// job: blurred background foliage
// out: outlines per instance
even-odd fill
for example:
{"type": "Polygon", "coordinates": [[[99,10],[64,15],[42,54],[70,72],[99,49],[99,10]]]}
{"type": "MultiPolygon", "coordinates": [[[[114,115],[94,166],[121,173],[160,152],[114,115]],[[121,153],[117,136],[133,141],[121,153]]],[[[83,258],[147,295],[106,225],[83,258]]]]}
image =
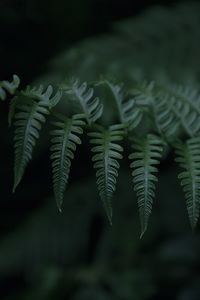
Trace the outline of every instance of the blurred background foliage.
{"type": "MultiPolygon", "coordinates": [[[[35,157],[15,195],[11,195],[13,165],[12,129],[7,130],[7,103],[2,103],[0,115],[1,155],[0,172],[1,180],[0,225],[0,299],[5,300],[39,299],[44,300],[58,299],[83,300],[123,300],[164,299],[195,300],[200,299],[200,260],[199,253],[200,249],[199,228],[194,235],[190,229],[182,193],[177,182],[177,171],[171,154],[161,165],[160,182],[149,228],[143,239],[139,239],[139,220],[136,201],[131,188],[131,178],[125,161],[120,173],[118,188],[113,202],[114,210],[113,227],[109,226],[97,194],[87,143],[83,143],[73,164],[71,179],[62,214],[58,212],[54,199],[52,199],[51,174],[49,162],[49,152],[46,146],[47,138],[44,129],[40,144],[35,151],[35,157]]],[[[199,57],[199,13],[194,14],[196,4],[199,10],[198,0],[190,11],[190,0],[177,13],[176,6],[180,1],[170,1],[72,0],[0,0],[0,7],[0,79],[10,79],[13,73],[19,74],[23,85],[32,82],[49,82],[58,83],[61,78],[74,74],[83,79],[95,80],[102,74],[108,73],[129,84],[132,80],[140,78],[168,78],[197,84],[200,72],[199,57]],[[138,27],[133,27],[132,22],[146,14],[146,28],[152,28],[151,34],[145,42],[146,46],[145,51],[140,33],[142,21],[138,21],[138,27]],[[157,26],[165,15],[165,26],[157,26]],[[132,40],[131,34],[137,47],[131,47],[132,40]],[[151,10],[155,4],[160,4],[159,8],[151,10]],[[130,68],[130,61],[133,61],[134,68],[130,68]],[[177,34],[167,36],[170,31],[177,34]]]]}

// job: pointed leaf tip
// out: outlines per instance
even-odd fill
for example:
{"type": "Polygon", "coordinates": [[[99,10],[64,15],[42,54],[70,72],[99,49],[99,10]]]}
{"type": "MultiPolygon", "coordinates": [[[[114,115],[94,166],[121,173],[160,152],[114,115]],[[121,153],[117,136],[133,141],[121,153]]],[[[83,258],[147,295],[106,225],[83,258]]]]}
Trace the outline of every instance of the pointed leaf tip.
{"type": "Polygon", "coordinates": [[[62,208],[63,198],[62,201],[60,201],[56,200],[57,207],[60,213],[62,213],[62,208]]]}
{"type": "Polygon", "coordinates": [[[62,213],[62,208],[60,207],[58,207],[59,212],[62,213]]]}
{"type": "Polygon", "coordinates": [[[147,228],[146,228],[143,230],[142,231],[140,235],[140,238],[141,240],[146,232],[147,228]]]}
{"type": "Polygon", "coordinates": [[[15,193],[16,189],[18,186],[22,178],[23,177],[18,178],[20,177],[14,179],[13,189],[12,187],[12,193],[15,193]]]}
{"type": "Polygon", "coordinates": [[[112,207],[107,207],[104,203],[104,206],[106,213],[110,226],[112,226],[112,207]]]}

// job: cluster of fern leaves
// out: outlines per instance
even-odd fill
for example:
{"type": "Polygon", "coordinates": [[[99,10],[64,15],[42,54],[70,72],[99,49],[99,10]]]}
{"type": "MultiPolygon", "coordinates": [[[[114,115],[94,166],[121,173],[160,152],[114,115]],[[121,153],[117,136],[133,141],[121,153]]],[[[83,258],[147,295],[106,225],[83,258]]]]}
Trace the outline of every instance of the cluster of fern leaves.
{"type": "MultiPolygon", "coordinates": [[[[17,187],[23,176],[28,163],[32,158],[33,150],[40,135],[41,126],[49,119],[52,127],[49,140],[50,144],[54,192],[59,210],[61,210],[65,191],[68,183],[71,165],[77,147],[81,144],[83,133],[87,133],[90,139],[91,157],[96,174],[97,187],[110,223],[112,223],[112,198],[117,186],[117,179],[120,166],[120,161],[123,157],[124,142],[129,145],[130,168],[133,180],[133,188],[137,199],[141,222],[141,237],[146,231],[155,196],[158,168],[161,161],[169,151],[174,151],[175,159],[181,170],[178,176],[185,196],[188,213],[191,225],[194,230],[199,217],[200,195],[200,93],[195,82],[175,83],[170,80],[168,75],[162,73],[161,80],[157,80],[157,76],[152,76],[152,80],[143,80],[143,75],[130,76],[130,67],[129,69],[128,81],[122,85],[120,81],[114,80],[107,76],[87,82],[74,78],[60,82],[55,93],[52,86],[27,88],[23,90],[19,89],[19,78],[15,75],[12,82],[0,81],[0,99],[5,100],[7,93],[15,96],[10,101],[9,124],[13,123],[15,128],[14,135],[15,160],[14,173],[14,182],[13,191],[17,187]]],[[[127,66],[128,59],[123,58],[123,63],[118,63],[117,68],[120,74],[122,66],[127,66]]],[[[161,34],[156,27],[153,34],[159,39],[161,34]]],[[[140,57],[139,50],[134,56],[140,57]]],[[[140,21],[135,22],[139,28],[140,21]]],[[[165,30],[171,30],[171,22],[169,28],[165,30]]],[[[132,52],[129,46],[128,51],[132,52]]],[[[164,12],[168,18],[168,13],[164,12]]]]}

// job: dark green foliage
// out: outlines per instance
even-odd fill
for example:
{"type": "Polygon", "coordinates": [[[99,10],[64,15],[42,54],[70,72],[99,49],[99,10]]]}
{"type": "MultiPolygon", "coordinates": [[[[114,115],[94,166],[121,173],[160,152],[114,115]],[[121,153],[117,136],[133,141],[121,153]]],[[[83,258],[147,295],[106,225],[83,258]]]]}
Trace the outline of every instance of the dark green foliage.
{"type": "Polygon", "coordinates": [[[14,94],[16,90],[19,86],[20,84],[20,80],[18,76],[17,75],[13,75],[13,80],[12,82],[6,81],[5,80],[0,82],[0,98],[1,100],[5,100],[6,98],[6,92],[7,92],[12,95],[14,94]]]}
{"type": "Polygon", "coordinates": [[[199,32],[200,22],[199,7],[196,3],[190,6],[184,5],[177,6],[174,10],[155,8],[144,15],[117,25],[113,34],[86,41],[64,54],[55,62],[53,71],[41,80],[42,84],[48,85],[51,77],[51,84],[59,84],[59,91],[52,97],[53,89],[50,85],[44,93],[42,88],[28,88],[24,91],[15,91],[19,83],[16,76],[11,84],[4,81],[0,83],[0,98],[5,99],[5,90],[14,95],[10,105],[9,122],[15,117],[15,189],[23,175],[27,164],[32,157],[32,151],[41,128],[41,124],[45,122],[47,114],[60,119],[54,122],[55,128],[52,132],[53,136],[51,148],[52,152],[53,178],[55,196],[60,210],[69,175],[71,163],[77,144],[81,144],[78,135],[85,131],[91,138],[94,166],[97,170],[96,174],[99,193],[111,223],[112,211],[111,199],[116,188],[116,178],[118,174],[119,164],[118,159],[122,158],[122,146],[118,144],[123,138],[128,148],[133,140],[133,153],[129,156],[133,161],[131,165],[134,185],[140,213],[143,235],[146,230],[154,199],[157,165],[161,159],[161,154],[165,145],[168,152],[176,149],[176,159],[185,170],[180,176],[184,189],[191,225],[195,228],[199,215],[199,154],[198,156],[200,125],[200,97],[199,76],[200,72],[199,53],[200,39],[199,32]],[[76,77],[70,80],[62,80],[67,76],[71,78],[75,73],[76,77]]]}
{"type": "MultiPolygon", "coordinates": [[[[141,221],[141,237],[146,230],[155,194],[155,184],[157,177],[153,174],[158,171],[156,165],[160,163],[161,155],[164,144],[171,143],[182,136],[197,136],[200,127],[198,105],[199,96],[197,90],[175,86],[162,86],[152,82],[137,82],[130,92],[125,95],[120,86],[108,80],[101,81],[88,89],[86,82],[81,84],[78,80],[73,79],[67,86],[66,82],[60,86],[65,96],[63,100],[72,105],[72,111],[76,112],[70,117],[65,116],[65,112],[61,114],[52,109],[59,101],[62,95],[59,90],[53,98],[51,85],[43,94],[42,87],[30,89],[20,92],[11,102],[10,119],[15,116],[15,162],[15,177],[14,190],[22,177],[27,164],[32,157],[32,152],[42,124],[46,121],[45,115],[51,114],[59,119],[53,123],[56,128],[50,132],[53,136],[51,149],[52,153],[53,180],[55,197],[60,211],[64,194],[68,181],[71,164],[77,144],[82,143],[78,135],[83,133],[85,126],[84,118],[88,124],[85,128],[91,131],[89,135],[91,139],[94,167],[97,171],[96,173],[98,190],[110,222],[112,224],[112,199],[116,186],[116,179],[120,165],[118,161],[122,156],[123,148],[117,143],[125,137],[133,141],[134,152],[130,155],[134,186],[138,202],[141,221]],[[113,104],[112,108],[116,113],[121,124],[114,124],[106,128],[95,123],[102,115],[107,107],[104,103],[104,110],[99,98],[94,96],[96,86],[103,88],[105,84],[110,90],[111,100],[113,104]],[[143,131],[142,136],[137,136],[135,132],[143,123],[146,124],[143,131]]],[[[185,153],[185,148],[191,143],[187,141],[178,144],[179,150],[178,155],[187,161],[183,167],[187,169],[187,175],[188,179],[187,188],[186,198],[192,227],[196,225],[199,213],[198,205],[198,176],[194,176],[198,171],[198,160],[195,152],[191,154],[191,160],[185,153]]]]}
{"type": "Polygon", "coordinates": [[[163,142],[160,138],[149,133],[146,137],[139,138],[134,138],[133,145],[134,152],[128,157],[133,161],[130,166],[133,170],[132,172],[134,187],[138,200],[138,205],[140,214],[141,224],[141,237],[145,232],[147,228],[149,216],[151,213],[152,208],[153,200],[155,196],[155,182],[157,182],[157,177],[153,174],[158,172],[156,165],[160,164],[161,154],[163,150],[162,146],[163,142]]]}
{"type": "Polygon", "coordinates": [[[53,137],[51,140],[52,145],[50,149],[53,152],[51,156],[52,161],[52,167],[54,188],[54,192],[57,203],[59,210],[61,210],[63,199],[65,189],[68,181],[71,163],[71,161],[74,157],[74,153],[76,149],[76,145],[82,144],[78,135],[84,133],[82,128],[85,123],[82,119],[83,119],[84,115],[74,115],[71,119],[64,117],[62,114],[57,121],[53,123],[55,129],[50,132],[53,137]]]}
{"type": "Polygon", "coordinates": [[[98,131],[90,133],[88,134],[91,138],[90,143],[95,146],[90,150],[94,153],[92,160],[94,164],[94,168],[97,169],[96,174],[97,180],[97,184],[100,196],[103,202],[108,218],[112,225],[112,205],[111,201],[113,196],[113,192],[115,191],[116,187],[116,178],[118,175],[118,170],[120,167],[118,160],[123,158],[122,157],[123,148],[117,143],[123,139],[123,133],[124,125],[113,125],[107,129],[101,128],[103,127],[98,127],[98,131]]]}
{"type": "Polygon", "coordinates": [[[126,96],[123,90],[122,86],[119,85],[112,82],[108,80],[105,80],[97,84],[105,84],[109,89],[116,107],[119,120],[122,124],[127,124],[127,125],[129,129],[130,130],[134,129],[140,122],[142,118],[142,111],[141,107],[138,107],[137,100],[135,97],[130,99],[126,99],[126,96]]]}
{"type": "Polygon", "coordinates": [[[80,83],[78,79],[72,79],[67,83],[62,85],[61,88],[64,92],[69,98],[72,102],[72,103],[76,108],[78,111],[80,108],[80,112],[83,113],[89,125],[93,122],[97,121],[101,116],[103,111],[103,107],[99,99],[100,98],[94,97],[94,89],[92,88],[88,88],[88,86],[86,82],[85,82],[81,84],[80,83]]]}
{"type": "Polygon", "coordinates": [[[182,129],[188,137],[196,136],[199,132],[200,126],[200,111],[199,107],[200,103],[199,92],[194,88],[187,86],[171,86],[165,90],[165,86],[163,91],[161,90],[158,98],[160,103],[158,101],[157,108],[157,114],[158,122],[164,132],[167,138],[168,137],[172,136],[176,137],[178,133],[182,129]]]}
{"type": "Polygon", "coordinates": [[[28,162],[32,159],[32,155],[33,149],[39,136],[39,132],[41,129],[41,124],[46,121],[46,115],[50,114],[50,109],[58,102],[62,94],[59,92],[53,97],[51,98],[53,90],[50,85],[43,94],[43,88],[42,86],[37,89],[36,88],[30,89],[29,87],[24,91],[21,92],[14,100],[14,106],[12,102],[12,113],[15,117],[15,122],[14,124],[16,128],[14,138],[15,146],[14,144],[15,150],[14,187],[13,188],[14,191],[21,180],[28,162]]]}
{"type": "Polygon", "coordinates": [[[176,144],[176,160],[180,165],[180,167],[184,169],[178,176],[181,181],[185,195],[187,207],[189,217],[192,228],[194,229],[197,223],[199,217],[200,197],[200,138],[196,137],[188,140],[184,143],[180,142],[176,144]]]}

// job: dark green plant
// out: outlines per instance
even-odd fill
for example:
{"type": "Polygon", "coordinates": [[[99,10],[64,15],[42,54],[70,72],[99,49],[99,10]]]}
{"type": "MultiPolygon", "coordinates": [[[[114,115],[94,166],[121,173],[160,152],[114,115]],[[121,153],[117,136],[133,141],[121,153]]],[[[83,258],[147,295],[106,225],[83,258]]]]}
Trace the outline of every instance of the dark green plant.
{"type": "Polygon", "coordinates": [[[119,161],[122,157],[124,140],[127,147],[131,146],[133,150],[128,149],[133,181],[138,203],[141,220],[142,236],[146,230],[155,195],[155,184],[157,180],[158,165],[168,152],[174,150],[176,154],[175,159],[183,170],[179,175],[185,196],[191,227],[195,228],[199,215],[200,193],[200,155],[198,150],[200,145],[199,137],[200,129],[200,99],[198,85],[199,68],[193,65],[193,57],[198,43],[196,25],[199,21],[194,16],[198,15],[195,4],[191,15],[184,16],[187,8],[181,5],[177,11],[178,18],[176,31],[174,32],[173,23],[168,20],[174,20],[174,14],[166,10],[152,11],[147,15],[133,22],[133,26],[124,22],[120,28],[121,36],[100,39],[101,45],[95,40],[95,48],[91,54],[89,45],[84,45],[77,51],[69,52],[67,60],[79,57],[80,63],[83,67],[75,63],[73,68],[81,79],[61,80],[55,76],[53,83],[59,83],[58,91],[54,94],[52,86],[35,88],[18,89],[19,79],[15,75],[13,82],[9,83],[4,81],[0,83],[0,98],[4,100],[7,92],[15,96],[10,102],[9,123],[14,122],[15,129],[14,138],[15,155],[14,184],[14,191],[22,178],[27,165],[30,160],[43,123],[48,119],[52,120],[51,141],[51,153],[54,193],[60,211],[64,194],[68,181],[70,168],[77,145],[81,144],[81,136],[85,131],[90,138],[92,157],[92,161],[96,170],[97,186],[110,222],[112,222],[112,205],[111,200],[117,185],[118,171],[120,167],[119,161]],[[87,81],[82,80],[82,70],[87,67],[88,74],[87,78],[94,76],[87,81]],[[187,48],[190,39],[190,55],[187,62],[183,53],[187,48]],[[177,61],[173,58],[168,60],[172,47],[177,55],[177,61]],[[112,41],[114,50],[102,50],[102,44],[108,47],[112,41]],[[183,29],[186,22],[188,31],[192,36],[186,36],[183,29]],[[134,58],[140,66],[136,65],[129,67],[134,58]],[[111,57],[112,52],[113,57],[102,62],[102,58],[107,55],[111,57]],[[185,66],[181,65],[180,54],[185,60],[185,66]],[[133,35],[129,27],[137,31],[137,35],[133,35]],[[155,24],[160,23],[166,24],[164,28],[155,24]],[[163,41],[163,30],[168,39],[163,41]],[[109,79],[115,74],[118,80],[109,79]],[[148,54],[143,51],[148,44],[148,54]],[[119,84],[120,80],[124,80],[124,85],[119,84]],[[101,73],[107,74],[99,79],[101,73]],[[158,21],[156,16],[163,16],[158,21]],[[152,25],[148,28],[150,20],[152,25]],[[93,74],[98,71],[98,75],[93,74]]]}

